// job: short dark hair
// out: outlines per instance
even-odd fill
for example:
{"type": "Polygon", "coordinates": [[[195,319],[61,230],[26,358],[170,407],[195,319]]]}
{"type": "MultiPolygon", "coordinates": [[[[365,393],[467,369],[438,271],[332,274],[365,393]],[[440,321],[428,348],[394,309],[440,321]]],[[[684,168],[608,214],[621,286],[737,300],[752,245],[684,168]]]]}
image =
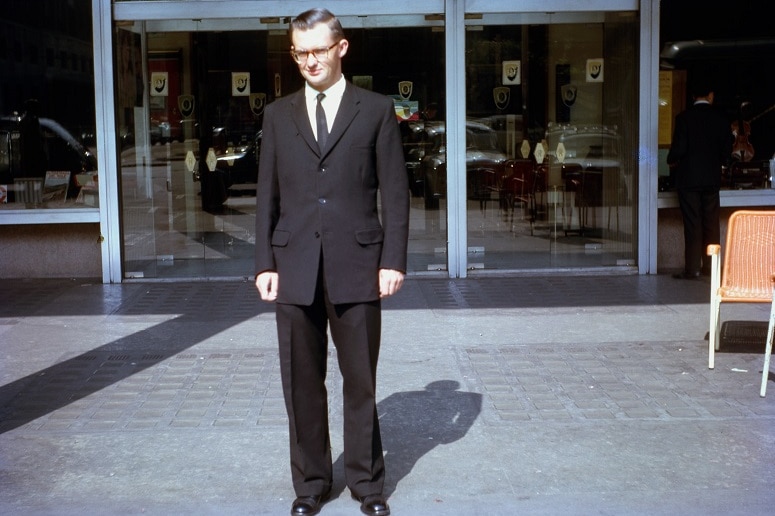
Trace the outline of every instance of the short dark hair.
{"type": "Polygon", "coordinates": [[[322,8],[313,8],[300,14],[292,20],[289,29],[289,37],[292,37],[293,31],[298,30],[305,31],[320,23],[325,23],[331,31],[334,38],[338,41],[345,38],[341,23],[335,15],[326,9],[322,8]]]}
{"type": "Polygon", "coordinates": [[[689,79],[689,91],[693,98],[704,97],[708,97],[709,94],[714,91],[714,79],[713,70],[706,67],[698,67],[693,70],[689,79]]]}
{"type": "Polygon", "coordinates": [[[691,93],[693,97],[697,98],[701,98],[708,97],[713,90],[711,86],[707,84],[695,84],[691,89],[691,93]]]}
{"type": "Polygon", "coordinates": [[[24,102],[24,106],[25,112],[33,116],[39,116],[40,112],[40,104],[39,100],[34,98],[30,98],[24,102]]]}

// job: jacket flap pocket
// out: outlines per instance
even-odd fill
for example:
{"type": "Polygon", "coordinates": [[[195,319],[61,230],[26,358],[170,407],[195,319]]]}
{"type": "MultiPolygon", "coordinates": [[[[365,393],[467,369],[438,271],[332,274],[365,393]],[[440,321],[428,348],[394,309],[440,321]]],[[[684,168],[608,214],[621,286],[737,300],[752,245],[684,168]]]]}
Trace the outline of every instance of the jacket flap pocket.
{"type": "Polygon", "coordinates": [[[277,230],[273,233],[271,241],[271,245],[276,246],[283,247],[287,245],[290,238],[290,232],[286,231],[277,230]]]}
{"type": "Polygon", "coordinates": [[[363,245],[379,243],[383,241],[383,228],[370,228],[372,229],[361,230],[356,232],[355,236],[358,243],[363,245]]]}

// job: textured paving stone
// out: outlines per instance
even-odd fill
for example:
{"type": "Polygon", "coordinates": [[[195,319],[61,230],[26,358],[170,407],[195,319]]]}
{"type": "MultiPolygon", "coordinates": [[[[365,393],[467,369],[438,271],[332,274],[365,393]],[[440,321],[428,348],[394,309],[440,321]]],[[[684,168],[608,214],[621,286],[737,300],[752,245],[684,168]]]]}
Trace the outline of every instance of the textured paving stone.
{"type": "MultiPolygon", "coordinates": [[[[521,419],[537,420],[566,418],[575,419],[644,419],[711,418],[751,416],[760,409],[761,398],[737,395],[741,389],[740,380],[751,380],[759,375],[698,368],[693,357],[678,351],[673,343],[651,343],[625,353],[619,350],[629,347],[625,342],[618,346],[607,345],[598,347],[568,346],[555,348],[521,346],[507,347],[499,346],[460,350],[458,359],[468,383],[466,389],[484,394],[483,416],[490,425],[513,420],[521,410],[521,419]]],[[[749,360],[753,370],[759,356],[750,356],[749,360]]]]}

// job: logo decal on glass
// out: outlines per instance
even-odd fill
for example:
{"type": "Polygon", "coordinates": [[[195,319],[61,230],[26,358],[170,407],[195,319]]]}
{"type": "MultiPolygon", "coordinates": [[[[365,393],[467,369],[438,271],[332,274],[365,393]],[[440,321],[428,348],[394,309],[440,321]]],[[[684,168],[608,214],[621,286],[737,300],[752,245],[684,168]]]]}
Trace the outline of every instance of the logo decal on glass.
{"type": "Polygon", "coordinates": [[[263,113],[266,101],[266,93],[251,93],[249,99],[250,107],[252,112],[257,116],[259,116],[263,113]]]}
{"type": "Polygon", "coordinates": [[[539,164],[543,163],[544,159],[546,155],[546,151],[542,142],[538,142],[535,147],[534,154],[537,163],[539,164]]]}
{"type": "Polygon", "coordinates": [[[564,163],[566,155],[566,150],[563,142],[559,142],[555,151],[555,156],[556,154],[557,159],[560,163],[564,163]]]}
{"type": "Polygon", "coordinates": [[[520,148],[520,152],[523,159],[527,159],[529,157],[530,153],[530,145],[528,140],[524,139],[520,148]]]}
{"type": "Polygon", "coordinates": [[[403,100],[407,100],[411,97],[413,89],[413,81],[400,81],[398,86],[400,95],[403,100]]]}
{"type": "Polygon", "coordinates": [[[561,88],[562,101],[565,106],[570,107],[575,103],[577,96],[577,86],[570,84],[563,84],[561,88]]]}
{"type": "Polygon", "coordinates": [[[250,73],[246,72],[232,72],[232,96],[250,96],[250,73]]]}
{"type": "Polygon", "coordinates": [[[505,86],[521,84],[521,61],[516,60],[514,61],[504,61],[502,64],[502,84],[505,86]]]}
{"type": "Polygon", "coordinates": [[[604,60],[601,58],[597,58],[593,59],[588,59],[586,67],[586,82],[603,82],[604,78],[604,60]]]}
{"type": "Polygon", "coordinates": [[[152,72],[151,77],[151,85],[150,96],[168,96],[168,72],[152,72]]]}
{"type": "Polygon", "coordinates": [[[502,86],[493,88],[493,97],[497,108],[503,110],[508,106],[510,99],[510,88],[505,86],[502,86]]]}
{"type": "Polygon", "coordinates": [[[183,119],[185,120],[190,118],[193,114],[195,109],[195,97],[192,95],[179,95],[178,98],[178,107],[183,119]]]}

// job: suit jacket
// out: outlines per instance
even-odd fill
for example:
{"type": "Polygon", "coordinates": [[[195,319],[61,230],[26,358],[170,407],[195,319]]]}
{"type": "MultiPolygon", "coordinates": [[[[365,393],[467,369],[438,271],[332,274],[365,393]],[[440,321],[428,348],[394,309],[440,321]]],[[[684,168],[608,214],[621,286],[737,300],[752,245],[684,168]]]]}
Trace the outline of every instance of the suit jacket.
{"type": "Polygon", "coordinates": [[[733,140],[729,121],[712,105],[705,103],[699,103],[676,115],[674,133],[667,159],[669,165],[675,165],[674,176],[674,184],[677,189],[688,189],[721,188],[721,168],[729,159],[733,140]]]}
{"type": "Polygon", "coordinates": [[[378,270],[382,268],[406,271],[409,207],[408,180],[399,128],[392,100],[385,96],[355,86],[348,82],[325,149],[321,154],[312,131],[302,89],[265,107],[256,200],[256,272],[277,271],[279,280],[277,302],[309,306],[313,302],[322,252],[324,268],[324,279],[331,302],[339,304],[379,300],[378,270]],[[381,210],[378,214],[378,194],[381,210]]]}

